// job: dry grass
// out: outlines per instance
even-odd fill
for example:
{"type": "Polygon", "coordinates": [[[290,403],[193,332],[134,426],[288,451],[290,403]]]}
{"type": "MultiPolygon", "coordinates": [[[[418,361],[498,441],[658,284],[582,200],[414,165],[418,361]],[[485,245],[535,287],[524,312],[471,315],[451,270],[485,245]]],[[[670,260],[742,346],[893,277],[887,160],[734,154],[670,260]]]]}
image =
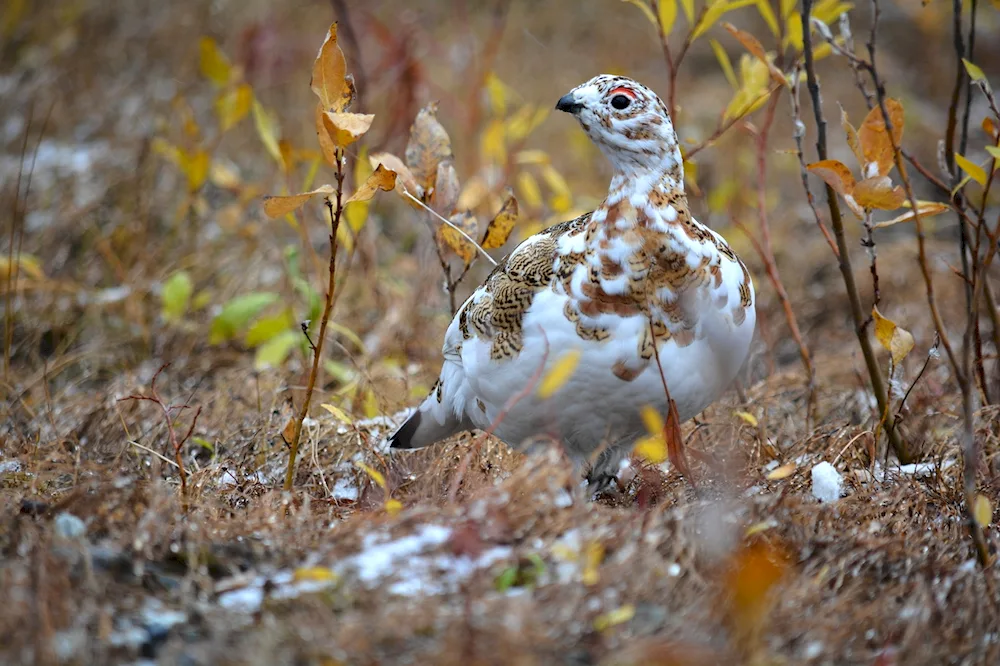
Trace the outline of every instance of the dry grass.
{"type": "MultiPolygon", "coordinates": [[[[991,664],[1000,662],[998,567],[977,568],[962,513],[959,395],[945,362],[933,358],[908,399],[900,427],[930,472],[902,474],[873,437],[873,412],[839,274],[804,202],[794,157],[774,156],[769,193],[776,257],[817,368],[817,422],[807,423],[804,378],[778,304],[747,241],[709,201],[714,190],[752,180],[753,140],[739,129],[700,156],[698,215],[731,238],[758,278],[759,341],[742,383],[744,403],[733,393],[685,427],[699,488],[671,472],[641,467],[630,489],[616,501],[584,503],[557,450],[527,458],[475,433],[426,451],[390,456],[377,447],[391,417],[433,380],[448,307],[425,228],[411,209],[387,200],[377,205],[360,239],[333,318],[362,337],[367,354],[338,336],[329,354],[374,390],[377,417],[347,427],[319,408],[304,435],[295,493],[279,492],[287,451],[281,435],[304,383],[304,358],[258,373],[241,342],[208,345],[209,312],[193,312],[181,326],[162,323],[157,293],[167,275],[184,267],[213,305],[258,288],[290,293],[282,256],[299,238],[286,224],[264,221],[255,197],[282,187],[249,122],[227,135],[216,155],[240,172],[242,191],[207,186],[203,205],[184,217],[176,212],[186,196],[181,176],[149,149],[153,137],[183,138],[173,95],[183,93],[201,124],[211,116],[210,87],[197,75],[197,38],[209,32],[244,65],[259,97],[278,110],[288,138],[300,146],[309,140],[307,71],[330,7],[317,1],[273,8],[263,3],[66,3],[32,10],[0,48],[0,171],[7,210],[11,210],[20,147],[30,120],[29,156],[50,106],[29,200],[22,252],[38,257],[46,279],[24,282],[6,314],[14,324],[10,367],[4,376],[0,460],[0,660],[11,663],[122,663],[144,658],[164,663],[705,664],[991,664]],[[184,513],[164,424],[155,405],[118,400],[146,390],[155,371],[169,361],[158,387],[167,400],[203,407],[194,435],[211,446],[186,445],[190,509],[184,513]],[[845,478],[846,497],[831,505],[813,499],[809,470],[820,460],[832,461],[845,478]],[[355,465],[359,460],[383,472],[402,512],[384,511],[385,492],[355,465]],[[381,545],[405,554],[370,576],[381,545]],[[790,463],[791,476],[769,480],[769,470],[790,463]],[[738,409],[755,415],[756,427],[734,415],[738,409]],[[70,167],[58,151],[72,151],[78,162],[70,167]]],[[[361,43],[365,108],[377,114],[371,149],[402,150],[407,124],[424,100],[442,99],[440,117],[452,133],[463,174],[471,173],[479,159],[472,74],[455,64],[483,46],[496,19],[473,3],[420,3],[401,13],[393,2],[347,3],[361,43]]],[[[514,3],[496,47],[496,73],[525,99],[544,105],[597,71],[618,68],[657,87],[663,76],[657,46],[640,13],[610,0],[587,0],[572,10],[514,3]]],[[[947,44],[950,36],[918,10],[892,8],[885,20],[884,70],[908,107],[907,146],[932,165],[939,131],[954,68],[945,60],[911,66],[913,43],[947,44]]],[[[912,331],[918,344],[900,371],[904,388],[915,379],[933,341],[909,229],[895,228],[878,236],[884,310],[912,331]]],[[[730,94],[707,48],[695,51],[679,85],[683,134],[699,139],[710,133],[730,94]]],[[[585,207],[598,199],[607,173],[570,134],[576,129],[552,117],[530,141],[550,152],[585,207]]],[[[964,316],[952,223],[941,220],[929,245],[944,318],[959,330],[964,316]]],[[[1000,447],[995,406],[980,414],[981,492],[1000,505],[1000,447]]],[[[860,102],[846,69],[823,61],[829,118],[838,99],[857,115],[860,102]]],[[[729,209],[752,224],[753,190],[737,190],[729,209]]],[[[784,108],[772,133],[779,151],[793,146],[784,108]]],[[[335,400],[341,383],[327,377],[318,401],[335,400]]],[[[1000,62],[997,45],[983,39],[981,62],[1000,62]]],[[[870,284],[861,249],[855,264],[860,285],[870,284]]],[[[316,218],[307,218],[321,253],[325,239],[316,218]]],[[[365,413],[361,398],[343,404],[354,415],[365,413]]],[[[995,556],[1000,540],[992,525],[986,537],[995,556]]],[[[998,22],[982,17],[984,36],[998,22]]]]}

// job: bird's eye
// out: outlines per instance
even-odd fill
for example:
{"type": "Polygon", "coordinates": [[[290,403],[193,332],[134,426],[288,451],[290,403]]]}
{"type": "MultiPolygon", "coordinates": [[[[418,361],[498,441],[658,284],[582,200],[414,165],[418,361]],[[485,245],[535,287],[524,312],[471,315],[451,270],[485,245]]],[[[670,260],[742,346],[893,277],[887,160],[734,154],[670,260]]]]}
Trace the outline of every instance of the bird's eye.
{"type": "Polygon", "coordinates": [[[616,94],[611,100],[611,104],[614,108],[618,110],[622,110],[628,107],[631,101],[626,95],[622,94],[616,94]]]}

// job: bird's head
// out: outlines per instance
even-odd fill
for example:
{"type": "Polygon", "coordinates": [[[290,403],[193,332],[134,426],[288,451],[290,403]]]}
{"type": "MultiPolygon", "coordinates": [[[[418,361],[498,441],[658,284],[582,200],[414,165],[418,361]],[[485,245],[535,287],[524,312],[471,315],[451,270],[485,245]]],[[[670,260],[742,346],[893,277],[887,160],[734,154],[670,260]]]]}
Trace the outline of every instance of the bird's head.
{"type": "Polygon", "coordinates": [[[630,78],[608,75],[599,75],[572,90],[560,99],[554,108],[574,115],[590,138],[610,160],[617,174],[638,176],[650,172],[676,177],[678,186],[682,179],[682,163],[677,138],[666,106],[652,90],[630,78]]]}

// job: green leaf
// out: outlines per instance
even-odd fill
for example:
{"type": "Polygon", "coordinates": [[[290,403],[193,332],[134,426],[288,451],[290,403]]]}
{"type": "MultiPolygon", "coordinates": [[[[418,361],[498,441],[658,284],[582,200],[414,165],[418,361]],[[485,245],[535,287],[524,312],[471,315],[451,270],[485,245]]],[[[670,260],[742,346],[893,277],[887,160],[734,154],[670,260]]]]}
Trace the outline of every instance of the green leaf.
{"type": "Polygon", "coordinates": [[[295,323],[291,310],[287,308],[280,313],[276,315],[260,318],[251,326],[246,335],[245,342],[248,347],[257,347],[267,342],[282,332],[290,329],[294,330],[295,323]]]}
{"type": "Polygon", "coordinates": [[[518,568],[515,566],[509,566],[502,571],[496,578],[494,584],[496,590],[500,592],[504,592],[514,586],[517,580],[518,574],[518,568]]]}
{"type": "Polygon", "coordinates": [[[272,338],[257,348],[254,363],[255,369],[260,370],[270,367],[278,367],[283,363],[297,342],[301,334],[297,331],[289,329],[272,338]]]}
{"type": "Polygon", "coordinates": [[[962,57],[962,61],[970,78],[974,82],[985,81],[986,77],[982,69],[967,59],[962,57]]]}
{"type": "Polygon", "coordinates": [[[956,164],[981,186],[985,186],[986,182],[986,172],[982,167],[956,152],[954,155],[956,164]]]}
{"type": "Polygon", "coordinates": [[[172,274],[163,285],[161,296],[163,317],[169,322],[177,322],[186,314],[193,291],[193,283],[187,271],[179,271],[172,274]]]}
{"type": "Polygon", "coordinates": [[[278,300],[279,295],[272,292],[257,292],[236,297],[224,305],[221,312],[212,320],[209,339],[210,344],[218,344],[232,338],[241,330],[263,309],[278,300]]]}

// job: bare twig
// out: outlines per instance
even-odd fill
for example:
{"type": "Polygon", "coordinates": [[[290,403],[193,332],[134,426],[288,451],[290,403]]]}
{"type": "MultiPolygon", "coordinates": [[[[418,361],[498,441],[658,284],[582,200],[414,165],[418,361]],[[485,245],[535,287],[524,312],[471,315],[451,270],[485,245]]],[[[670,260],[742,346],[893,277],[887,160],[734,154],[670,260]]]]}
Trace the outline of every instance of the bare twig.
{"type": "Polygon", "coordinates": [[[324,343],[334,300],[336,268],[336,257],[338,249],[337,233],[343,212],[343,192],[345,156],[342,147],[335,150],[336,164],[336,199],[335,203],[327,196],[326,203],[330,219],[328,282],[317,340],[312,344],[313,360],[307,383],[305,395],[297,417],[295,429],[290,448],[284,483],[285,491],[291,490],[294,484],[295,464],[299,448],[304,421],[308,413],[316,382],[319,374],[324,343]]]}

